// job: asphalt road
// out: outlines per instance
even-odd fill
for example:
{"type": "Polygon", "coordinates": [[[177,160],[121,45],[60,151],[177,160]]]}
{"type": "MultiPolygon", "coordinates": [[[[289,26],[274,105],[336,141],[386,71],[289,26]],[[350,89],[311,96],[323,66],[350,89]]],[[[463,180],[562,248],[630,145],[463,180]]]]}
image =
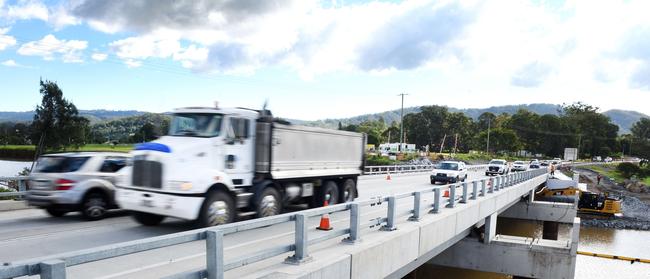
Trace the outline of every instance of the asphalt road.
{"type": "MultiPolygon", "coordinates": [[[[85,221],[78,213],[72,213],[60,218],[52,218],[40,209],[0,212],[0,262],[10,262],[48,256],[56,254],[183,231],[192,229],[189,223],[176,219],[168,219],[161,225],[154,227],[145,227],[138,224],[122,211],[113,211],[111,216],[103,220],[91,222],[85,221]]],[[[204,243],[199,241],[77,266],[69,268],[69,278],[154,278],[204,266],[204,243]]],[[[242,232],[225,236],[224,243],[227,261],[254,251],[282,244],[290,244],[293,240],[293,223],[284,223],[261,229],[242,232]]],[[[387,180],[385,175],[365,176],[360,177],[358,188],[361,199],[402,193],[432,187],[428,179],[429,173],[391,174],[391,180],[387,180]]],[[[362,212],[362,223],[381,216],[385,216],[385,207],[380,206],[362,212]]],[[[346,212],[332,215],[333,226],[345,227],[348,223],[346,212]]],[[[469,172],[469,180],[484,178],[483,172],[469,172]]],[[[405,213],[410,209],[410,205],[403,205],[397,213],[405,213]]],[[[312,217],[309,221],[315,229],[319,220],[312,217]]],[[[317,237],[320,232],[315,230],[309,234],[317,237]]],[[[424,202],[432,202],[430,198],[424,197],[424,202]]]]}

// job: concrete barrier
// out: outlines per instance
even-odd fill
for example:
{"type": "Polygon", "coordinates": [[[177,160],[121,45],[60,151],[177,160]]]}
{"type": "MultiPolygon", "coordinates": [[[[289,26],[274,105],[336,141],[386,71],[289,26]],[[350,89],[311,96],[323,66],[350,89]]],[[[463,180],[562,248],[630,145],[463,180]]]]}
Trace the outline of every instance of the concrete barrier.
{"type": "Polygon", "coordinates": [[[28,206],[26,202],[24,201],[6,200],[2,200],[4,201],[0,201],[0,212],[5,211],[20,210],[33,208],[29,206],[28,206]]]}

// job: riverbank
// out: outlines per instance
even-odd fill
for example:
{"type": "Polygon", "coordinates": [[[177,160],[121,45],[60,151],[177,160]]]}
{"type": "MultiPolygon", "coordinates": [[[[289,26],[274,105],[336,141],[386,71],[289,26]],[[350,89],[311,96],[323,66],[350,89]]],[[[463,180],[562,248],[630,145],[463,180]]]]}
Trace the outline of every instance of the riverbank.
{"type": "Polygon", "coordinates": [[[592,169],[580,168],[575,169],[580,173],[580,181],[587,184],[587,190],[598,193],[613,193],[621,198],[621,204],[623,215],[622,217],[614,217],[608,218],[600,216],[586,215],[581,215],[581,225],[585,227],[595,227],[619,229],[626,229],[650,231],[650,194],[646,193],[636,193],[628,191],[625,187],[618,185],[614,180],[602,174],[603,178],[600,184],[597,183],[597,177],[598,173],[592,169]]]}

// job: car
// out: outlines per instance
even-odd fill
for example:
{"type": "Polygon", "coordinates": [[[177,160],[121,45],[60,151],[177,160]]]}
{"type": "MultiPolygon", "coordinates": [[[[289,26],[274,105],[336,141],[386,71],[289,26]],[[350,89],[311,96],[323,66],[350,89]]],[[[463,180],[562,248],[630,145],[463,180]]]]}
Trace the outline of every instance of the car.
{"type": "Polygon", "coordinates": [[[438,182],[449,183],[453,183],[465,181],[468,177],[467,168],[464,162],[450,161],[443,161],[434,168],[430,177],[430,183],[435,184],[438,182]]]}
{"type": "Polygon", "coordinates": [[[540,169],[541,167],[539,163],[533,163],[529,165],[529,169],[540,169]]]}
{"type": "Polygon", "coordinates": [[[50,215],[54,217],[60,217],[69,212],[80,211],[87,220],[98,220],[104,218],[108,210],[118,207],[114,199],[114,184],[118,178],[119,172],[126,165],[129,155],[125,153],[109,152],[81,152],[79,153],[64,153],[45,155],[39,158],[35,167],[29,177],[29,189],[26,195],[26,199],[29,205],[44,209],[50,215]]]}
{"type": "Polygon", "coordinates": [[[498,159],[494,159],[489,162],[488,167],[488,168],[485,174],[486,176],[495,175],[503,175],[509,173],[510,169],[509,168],[508,163],[506,160],[498,159]]]}
{"type": "Polygon", "coordinates": [[[547,167],[549,166],[549,162],[547,161],[542,161],[540,164],[541,167],[547,167]]]}
{"type": "Polygon", "coordinates": [[[520,171],[525,171],[528,169],[528,165],[525,162],[521,161],[515,161],[512,166],[512,170],[513,172],[520,171]]]}
{"type": "Polygon", "coordinates": [[[533,164],[540,164],[540,161],[537,159],[533,159],[528,163],[532,165],[533,164]]]}

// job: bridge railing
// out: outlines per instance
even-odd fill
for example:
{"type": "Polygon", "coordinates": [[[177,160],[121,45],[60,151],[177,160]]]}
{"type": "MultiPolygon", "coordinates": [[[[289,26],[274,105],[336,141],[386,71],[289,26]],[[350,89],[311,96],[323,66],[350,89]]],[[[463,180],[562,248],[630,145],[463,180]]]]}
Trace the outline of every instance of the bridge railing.
{"type": "MultiPolygon", "coordinates": [[[[435,167],[435,165],[428,164],[426,165],[395,165],[373,166],[364,166],[364,175],[387,174],[400,173],[423,172],[432,171],[435,167]]],[[[479,171],[485,169],[488,165],[483,164],[481,165],[467,165],[468,171],[479,171]]]]}
{"type": "Polygon", "coordinates": [[[179,273],[169,278],[223,278],[226,271],[287,253],[293,252],[293,255],[286,259],[286,263],[299,264],[310,260],[309,247],[315,244],[338,237],[345,236],[344,242],[354,244],[362,238],[362,229],[381,226],[380,230],[391,231],[396,229],[398,219],[407,216],[410,221],[418,220],[425,214],[436,214],[447,208],[453,208],[459,203],[468,203],[480,197],[491,194],[525,181],[547,174],[546,168],[522,172],[441,186],[423,190],[384,197],[378,197],[365,200],[290,213],[218,226],[110,245],[19,262],[7,263],[0,267],[0,278],[9,278],[34,275],[39,275],[43,278],[61,279],[66,277],[66,268],[77,265],[195,241],[204,241],[206,249],[206,268],[179,273]],[[273,225],[292,222],[295,226],[293,244],[277,246],[259,251],[236,259],[225,261],[223,239],[225,235],[251,230],[273,225]],[[349,225],[341,229],[329,231],[310,238],[308,223],[309,218],[337,212],[347,212],[349,216],[349,225]],[[361,225],[361,209],[382,205],[387,202],[386,214],[367,223],[361,225]],[[407,199],[409,211],[398,212],[398,204],[402,204],[407,199]],[[433,203],[423,204],[424,195],[433,195],[433,203]]]}
{"type": "Polygon", "coordinates": [[[15,176],[11,177],[0,177],[0,187],[5,189],[17,190],[12,192],[0,192],[0,198],[12,197],[12,198],[24,196],[28,188],[27,186],[27,182],[29,178],[28,176],[15,176]]]}

